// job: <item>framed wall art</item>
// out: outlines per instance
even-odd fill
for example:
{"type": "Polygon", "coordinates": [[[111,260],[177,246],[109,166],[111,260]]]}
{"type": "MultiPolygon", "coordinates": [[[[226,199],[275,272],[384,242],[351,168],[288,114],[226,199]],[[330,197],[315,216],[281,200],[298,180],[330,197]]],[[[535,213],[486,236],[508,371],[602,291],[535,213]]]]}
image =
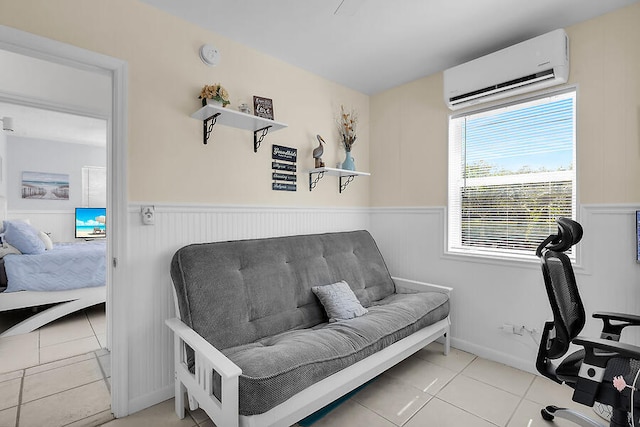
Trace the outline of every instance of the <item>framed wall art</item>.
{"type": "Polygon", "coordinates": [[[255,96],[253,97],[254,103],[254,115],[264,118],[272,120],[274,119],[273,108],[273,104],[272,99],[255,96]]]}

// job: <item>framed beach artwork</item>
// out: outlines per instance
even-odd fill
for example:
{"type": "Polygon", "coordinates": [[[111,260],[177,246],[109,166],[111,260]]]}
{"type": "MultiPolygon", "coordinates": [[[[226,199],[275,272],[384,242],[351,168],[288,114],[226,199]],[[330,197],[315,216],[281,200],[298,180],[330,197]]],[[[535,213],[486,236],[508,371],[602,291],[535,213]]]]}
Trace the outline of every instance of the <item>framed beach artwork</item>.
{"type": "Polygon", "coordinates": [[[69,200],[69,174],[64,174],[22,171],[22,199],[64,200],[69,200]]]}

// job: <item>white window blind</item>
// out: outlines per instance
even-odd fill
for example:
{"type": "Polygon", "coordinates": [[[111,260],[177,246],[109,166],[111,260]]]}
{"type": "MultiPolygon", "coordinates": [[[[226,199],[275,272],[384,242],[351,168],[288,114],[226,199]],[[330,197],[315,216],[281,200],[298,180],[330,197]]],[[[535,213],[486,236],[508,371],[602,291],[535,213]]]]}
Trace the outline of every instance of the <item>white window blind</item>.
{"type": "Polygon", "coordinates": [[[106,207],[106,194],[107,182],[106,169],[105,167],[89,166],[84,166],[82,169],[82,207],[106,207]]]}
{"type": "Polygon", "coordinates": [[[575,218],[576,190],[575,175],[575,90],[480,112],[451,117],[449,125],[449,195],[448,218],[448,251],[455,252],[509,256],[533,255],[538,244],[557,229],[556,218],[560,216],[575,218]]]}

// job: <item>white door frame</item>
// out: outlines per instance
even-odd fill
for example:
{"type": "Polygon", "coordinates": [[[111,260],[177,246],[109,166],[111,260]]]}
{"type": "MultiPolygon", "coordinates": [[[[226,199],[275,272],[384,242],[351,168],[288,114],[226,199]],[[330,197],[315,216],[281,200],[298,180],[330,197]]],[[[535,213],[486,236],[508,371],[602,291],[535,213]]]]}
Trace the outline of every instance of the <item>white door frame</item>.
{"type": "Polygon", "coordinates": [[[128,100],[127,96],[128,74],[128,66],[126,61],[118,59],[2,25],[0,25],[0,48],[5,50],[64,65],[110,76],[112,80],[112,107],[111,116],[108,121],[107,140],[107,202],[109,227],[108,240],[108,265],[112,266],[107,271],[107,326],[108,340],[111,344],[111,410],[118,419],[129,414],[128,378],[127,298],[126,286],[127,210],[127,116],[128,100]]]}

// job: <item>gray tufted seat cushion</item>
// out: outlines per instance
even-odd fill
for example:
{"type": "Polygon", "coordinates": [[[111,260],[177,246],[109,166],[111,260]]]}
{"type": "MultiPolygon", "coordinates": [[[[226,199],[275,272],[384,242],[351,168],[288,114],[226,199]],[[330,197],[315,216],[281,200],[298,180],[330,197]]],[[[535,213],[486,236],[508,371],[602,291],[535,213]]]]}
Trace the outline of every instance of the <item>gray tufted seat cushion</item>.
{"type": "Polygon", "coordinates": [[[425,327],[447,317],[449,310],[448,297],[444,294],[431,292],[411,294],[394,294],[369,307],[369,312],[361,317],[329,323],[324,323],[314,328],[289,331],[248,344],[224,350],[225,354],[244,371],[240,377],[240,415],[251,415],[263,413],[281,403],[303,389],[425,327]]]}

